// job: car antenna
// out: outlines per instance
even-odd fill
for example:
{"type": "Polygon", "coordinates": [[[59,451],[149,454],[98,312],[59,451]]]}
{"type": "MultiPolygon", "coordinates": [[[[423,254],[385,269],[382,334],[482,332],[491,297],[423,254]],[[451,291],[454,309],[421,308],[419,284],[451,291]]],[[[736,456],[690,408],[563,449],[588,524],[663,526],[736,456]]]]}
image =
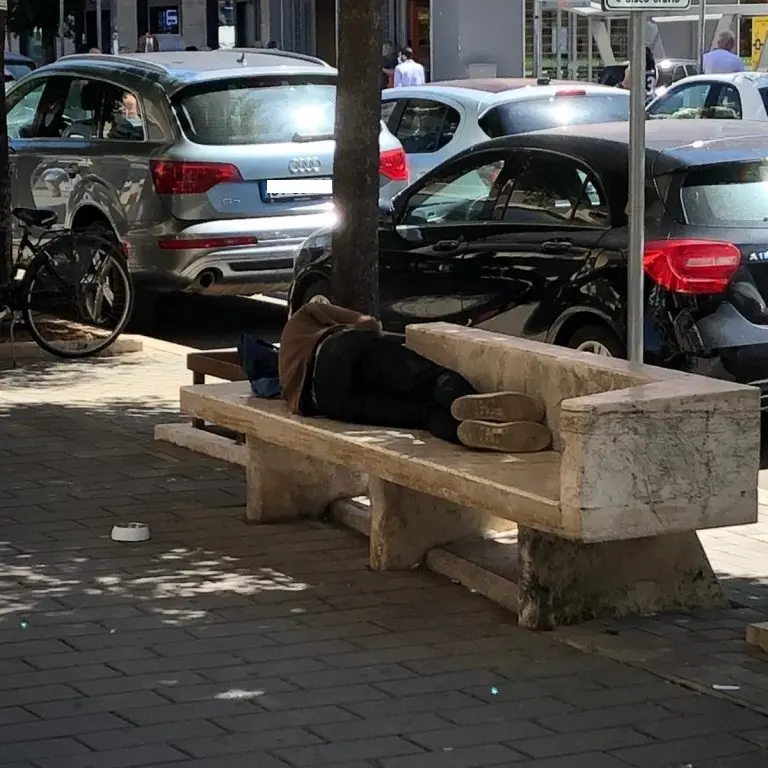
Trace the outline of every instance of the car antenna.
{"type": "Polygon", "coordinates": [[[244,50],[241,55],[237,60],[237,64],[238,63],[242,65],[245,66],[247,62],[246,57],[246,53],[244,50]]]}

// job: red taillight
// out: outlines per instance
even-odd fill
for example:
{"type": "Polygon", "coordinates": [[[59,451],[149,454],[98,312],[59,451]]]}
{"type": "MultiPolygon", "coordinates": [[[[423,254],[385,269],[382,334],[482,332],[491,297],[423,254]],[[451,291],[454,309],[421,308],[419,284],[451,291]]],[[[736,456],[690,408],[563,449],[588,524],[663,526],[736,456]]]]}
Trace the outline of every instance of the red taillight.
{"type": "Polygon", "coordinates": [[[394,149],[381,152],[380,159],[379,173],[391,181],[403,181],[407,182],[409,179],[409,171],[405,152],[401,149],[394,149]]]}
{"type": "Polygon", "coordinates": [[[239,169],[233,164],[186,162],[157,160],[152,160],[150,164],[153,181],[157,192],[162,195],[205,194],[219,183],[238,182],[243,181],[239,169]]]}
{"type": "Polygon", "coordinates": [[[654,241],[646,243],[644,255],[644,267],[647,274],[657,283],[670,292],[689,294],[716,294],[725,291],[741,263],[741,252],[734,244],[726,242],[689,239],[678,240],[654,241]]]}
{"type": "Polygon", "coordinates": [[[554,96],[558,97],[586,96],[586,91],[582,89],[563,89],[555,92],[554,96]]]}
{"type": "Polygon", "coordinates": [[[158,243],[161,250],[175,250],[198,249],[205,250],[217,248],[225,248],[240,247],[252,245],[256,245],[258,242],[257,238],[252,236],[232,236],[230,237],[186,238],[174,238],[160,239],[158,243]]]}

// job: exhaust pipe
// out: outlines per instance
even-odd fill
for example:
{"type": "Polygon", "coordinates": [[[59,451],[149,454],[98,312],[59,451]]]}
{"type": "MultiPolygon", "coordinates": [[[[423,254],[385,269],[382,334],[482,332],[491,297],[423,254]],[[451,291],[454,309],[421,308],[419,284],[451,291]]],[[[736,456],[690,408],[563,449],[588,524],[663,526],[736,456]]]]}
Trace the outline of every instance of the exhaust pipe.
{"type": "Polygon", "coordinates": [[[203,289],[207,289],[213,286],[217,281],[219,277],[219,273],[213,269],[206,269],[197,277],[197,284],[203,289]]]}

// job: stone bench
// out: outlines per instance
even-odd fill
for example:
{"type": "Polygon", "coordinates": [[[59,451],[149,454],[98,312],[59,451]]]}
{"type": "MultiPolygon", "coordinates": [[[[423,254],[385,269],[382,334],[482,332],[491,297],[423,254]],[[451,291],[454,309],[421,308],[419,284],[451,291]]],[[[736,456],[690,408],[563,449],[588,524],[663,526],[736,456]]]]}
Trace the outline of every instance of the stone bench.
{"type": "Polygon", "coordinates": [[[410,568],[422,563],[432,548],[483,536],[501,526],[518,529],[515,556],[518,613],[523,626],[539,628],[595,616],[723,604],[724,597],[695,532],[701,529],[752,523],[757,519],[757,479],[759,452],[759,393],[752,388],[601,357],[491,333],[439,323],[408,327],[406,341],[415,351],[463,374],[481,391],[522,390],[542,400],[554,439],[553,450],[529,455],[483,454],[448,444],[423,433],[367,427],[289,415],[284,403],[253,398],[246,383],[184,387],[180,393],[183,412],[247,435],[247,518],[255,523],[321,515],[332,501],[366,495],[370,497],[370,548],[372,569],[410,568]]]}

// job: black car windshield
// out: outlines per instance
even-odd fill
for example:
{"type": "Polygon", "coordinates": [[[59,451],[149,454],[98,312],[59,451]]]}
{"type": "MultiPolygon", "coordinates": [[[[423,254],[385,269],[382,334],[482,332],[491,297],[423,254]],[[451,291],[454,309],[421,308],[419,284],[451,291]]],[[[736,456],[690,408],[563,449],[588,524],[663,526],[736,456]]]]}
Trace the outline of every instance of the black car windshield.
{"type": "Polygon", "coordinates": [[[578,125],[625,121],[629,119],[629,95],[627,91],[616,89],[615,93],[597,94],[570,94],[566,89],[562,94],[543,99],[529,99],[501,104],[491,109],[482,119],[480,123],[482,129],[492,138],[496,137],[571,125],[578,125]]]}
{"type": "Polygon", "coordinates": [[[336,85],[335,78],[304,78],[246,80],[206,83],[204,87],[192,86],[182,91],[177,98],[177,108],[185,133],[192,142],[208,145],[242,145],[267,144],[332,138],[334,133],[336,85]]]}
{"type": "Polygon", "coordinates": [[[768,162],[750,162],[718,165],[689,170],[681,190],[681,200],[686,221],[690,224],[701,226],[726,227],[768,227],[768,162]]]}

